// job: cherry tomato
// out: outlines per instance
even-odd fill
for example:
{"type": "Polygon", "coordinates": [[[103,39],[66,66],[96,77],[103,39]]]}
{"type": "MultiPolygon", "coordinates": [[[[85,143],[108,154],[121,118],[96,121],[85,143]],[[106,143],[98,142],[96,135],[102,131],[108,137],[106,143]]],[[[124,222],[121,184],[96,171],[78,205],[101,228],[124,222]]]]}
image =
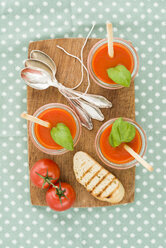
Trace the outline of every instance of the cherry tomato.
{"type": "Polygon", "coordinates": [[[49,185],[47,182],[47,180],[49,180],[54,184],[59,179],[60,175],[60,170],[58,166],[53,160],[47,159],[42,159],[38,161],[37,161],[33,166],[30,171],[30,177],[33,184],[40,188],[45,188],[45,189],[49,187],[49,185]],[[40,177],[39,175],[40,173],[40,177]]]}
{"type": "Polygon", "coordinates": [[[52,186],[47,190],[46,195],[46,201],[49,207],[54,210],[57,211],[63,211],[69,209],[73,204],[76,198],[76,195],[74,190],[70,184],[63,182],[55,184],[55,186],[59,189],[57,189],[52,186]]]}

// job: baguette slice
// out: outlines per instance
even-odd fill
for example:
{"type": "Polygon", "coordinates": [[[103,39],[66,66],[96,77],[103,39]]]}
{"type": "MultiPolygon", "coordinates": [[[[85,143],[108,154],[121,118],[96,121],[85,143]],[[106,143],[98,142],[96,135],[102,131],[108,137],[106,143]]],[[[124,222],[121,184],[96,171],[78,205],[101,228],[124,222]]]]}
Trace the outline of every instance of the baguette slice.
{"type": "Polygon", "coordinates": [[[78,182],[84,186],[87,190],[89,192],[96,198],[102,201],[106,201],[112,203],[117,203],[121,201],[123,199],[125,192],[123,185],[121,183],[115,176],[105,169],[85,152],[79,151],[74,156],[73,163],[73,167],[76,178],[78,182]]]}

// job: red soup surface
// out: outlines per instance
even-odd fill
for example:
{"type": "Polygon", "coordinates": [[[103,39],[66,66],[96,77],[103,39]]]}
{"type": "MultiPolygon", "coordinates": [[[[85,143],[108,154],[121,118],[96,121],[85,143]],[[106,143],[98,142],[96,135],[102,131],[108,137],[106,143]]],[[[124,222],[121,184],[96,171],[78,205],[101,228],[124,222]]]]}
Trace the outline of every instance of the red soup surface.
{"type": "MultiPolygon", "coordinates": [[[[105,158],[114,163],[119,164],[127,163],[135,159],[123,148],[124,144],[121,144],[120,146],[113,148],[109,143],[109,137],[112,127],[112,123],[110,126],[105,129],[101,135],[100,140],[100,147],[101,151],[105,158]]],[[[139,153],[141,149],[142,145],[142,142],[140,134],[136,128],[136,133],[135,137],[132,141],[127,143],[135,152],[139,153]]]]}
{"type": "Polygon", "coordinates": [[[130,52],[128,48],[127,49],[124,45],[117,43],[115,43],[113,44],[114,48],[114,57],[112,58],[109,57],[108,52],[108,45],[106,44],[102,45],[95,53],[92,60],[92,67],[95,74],[99,79],[106,83],[111,84],[117,84],[109,78],[107,74],[107,69],[111,68],[109,67],[114,67],[120,64],[123,65],[132,73],[134,66],[134,61],[132,53],[130,52]]]}
{"type": "MultiPolygon", "coordinates": [[[[70,130],[73,140],[76,134],[76,124],[74,119],[72,115],[67,111],[63,109],[59,108],[50,108],[52,109],[48,109],[42,112],[38,117],[39,118],[48,122],[51,123],[52,127],[55,127],[57,123],[64,123],[70,130]]],[[[35,124],[35,134],[37,139],[40,144],[49,149],[57,149],[55,150],[62,149],[62,147],[61,146],[55,143],[51,136],[50,131],[51,129],[41,126],[42,125],[35,124]]]]}

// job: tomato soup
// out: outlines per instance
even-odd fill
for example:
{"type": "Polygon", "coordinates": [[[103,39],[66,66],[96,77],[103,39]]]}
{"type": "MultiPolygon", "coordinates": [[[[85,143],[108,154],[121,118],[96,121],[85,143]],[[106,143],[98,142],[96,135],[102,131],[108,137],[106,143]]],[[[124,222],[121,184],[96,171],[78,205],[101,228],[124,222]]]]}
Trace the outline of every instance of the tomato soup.
{"type": "Polygon", "coordinates": [[[120,64],[125,66],[131,73],[133,72],[134,64],[134,59],[132,54],[127,47],[119,43],[114,42],[113,47],[114,45],[114,57],[112,58],[109,57],[108,52],[108,47],[107,43],[98,48],[94,55],[93,54],[92,63],[92,67],[95,74],[99,79],[105,83],[112,84],[117,84],[109,78],[107,74],[107,69],[111,68],[109,67],[114,67],[120,64]]]}
{"type": "MultiPolygon", "coordinates": [[[[47,121],[52,124],[50,125],[53,127],[55,127],[57,123],[64,123],[70,130],[73,140],[76,134],[76,123],[72,115],[67,111],[63,109],[59,108],[52,108],[45,110],[40,114],[39,114],[38,118],[47,121]]],[[[58,150],[64,148],[59,145],[55,143],[55,142],[52,138],[50,133],[50,129],[37,124],[35,124],[35,129],[34,127],[36,137],[39,143],[43,146],[49,149],[54,149],[58,150]]]]}
{"type": "MultiPolygon", "coordinates": [[[[109,143],[109,137],[112,127],[113,124],[110,125],[110,126],[105,129],[101,135],[100,140],[100,148],[102,153],[104,157],[113,163],[120,164],[127,163],[135,159],[123,148],[124,144],[121,144],[120,146],[113,148],[109,143]]],[[[140,150],[141,150],[142,144],[141,136],[137,129],[136,128],[136,133],[135,137],[131,142],[127,143],[135,152],[139,154],[140,150]]]]}

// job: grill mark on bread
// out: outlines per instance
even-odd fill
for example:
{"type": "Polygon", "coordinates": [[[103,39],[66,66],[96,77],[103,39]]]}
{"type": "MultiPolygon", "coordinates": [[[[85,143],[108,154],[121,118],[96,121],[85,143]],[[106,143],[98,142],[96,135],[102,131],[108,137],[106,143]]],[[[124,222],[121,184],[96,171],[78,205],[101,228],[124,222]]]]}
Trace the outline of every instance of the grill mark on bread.
{"type": "Polygon", "coordinates": [[[86,163],[85,160],[84,162],[80,164],[82,168],[86,163]]]}
{"type": "Polygon", "coordinates": [[[113,180],[109,182],[108,183],[103,189],[102,192],[100,192],[97,196],[97,197],[101,197],[101,196],[108,187],[112,184],[115,179],[114,177],[113,180]]]}
{"type": "Polygon", "coordinates": [[[84,176],[93,168],[93,165],[91,165],[87,170],[83,172],[83,173],[79,179],[81,181],[84,176]]]}
{"type": "Polygon", "coordinates": [[[109,172],[102,168],[101,169],[96,176],[97,177],[100,179],[99,180],[96,184],[95,183],[92,189],[90,190],[91,189],[88,190],[88,186],[90,187],[90,184],[94,178],[96,177],[94,177],[91,181],[91,182],[90,181],[88,185],[87,186],[87,190],[90,192],[91,193],[101,182],[102,181],[108,176],[109,172]],[[98,176],[98,175],[102,170],[106,171],[106,174],[103,176],[99,177],[98,176]]]}
{"type": "Polygon", "coordinates": [[[86,184],[86,187],[98,174],[98,172],[99,174],[102,169],[101,167],[100,170],[95,173],[86,184]]]}
{"type": "Polygon", "coordinates": [[[115,177],[110,173],[108,173],[108,174],[105,178],[105,179],[101,181],[98,185],[92,192],[93,195],[98,196],[101,194],[108,185],[108,183],[109,185],[111,181],[112,182],[115,177]]]}
{"type": "Polygon", "coordinates": [[[80,180],[81,184],[82,183],[85,187],[86,185],[91,179],[94,175],[95,174],[97,174],[100,170],[101,168],[102,167],[97,164],[94,164],[84,175],[80,180]]]}
{"type": "Polygon", "coordinates": [[[115,178],[111,181],[113,182],[110,182],[100,195],[100,197],[107,198],[111,197],[111,196],[115,190],[119,187],[119,181],[115,178]]]}
{"type": "Polygon", "coordinates": [[[85,165],[86,163],[85,161],[84,166],[81,167],[79,171],[78,169],[78,172],[76,172],[78,179],[81,180],[88,171],[92,168],[94,164],[92,164],[86,167],[85,165]]]}
{"type": "Polygon", "coordinates": [[[111,198],[112,195],[120,188],[120,184],[118,184],[118,185],[110,195],[106,197],[107,199],[111,198]]]}

